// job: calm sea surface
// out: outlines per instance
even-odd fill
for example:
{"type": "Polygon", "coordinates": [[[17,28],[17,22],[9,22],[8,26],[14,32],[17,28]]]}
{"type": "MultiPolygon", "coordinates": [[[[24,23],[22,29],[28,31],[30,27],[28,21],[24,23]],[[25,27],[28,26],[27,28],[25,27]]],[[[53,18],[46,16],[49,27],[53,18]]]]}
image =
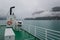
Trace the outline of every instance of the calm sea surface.
{"type": "MultiPolygon", "coordinates": [[[[28,26],[33,25],[39,27],[50,29],[58,31],[60,31],[60,20],[24,20],[23,23],[23,25],[28,24],[28,26]]],[[[6,20],[0,20],[0,25],[5,24],[6,24],[6,20]]]]}
{"type": "Polygon", "coordinates": [[[50,29],[58,31],[60,31],[60,20],[25,20],[24,19],[23,24],[33,25],[39,27],[50,29]]]}

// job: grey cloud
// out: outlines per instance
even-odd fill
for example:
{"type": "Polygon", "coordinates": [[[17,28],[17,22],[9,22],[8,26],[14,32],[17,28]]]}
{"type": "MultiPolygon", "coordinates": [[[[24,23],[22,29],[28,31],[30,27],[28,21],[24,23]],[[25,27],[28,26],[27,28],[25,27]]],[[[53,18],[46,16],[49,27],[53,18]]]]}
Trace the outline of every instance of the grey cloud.
{"type": "MultiPolygon", "coordinates": [[[[0,9],[2,9],[6,11],[4,13],[6,14],[9,10],[10,7],[14,5],[15,5],[16,9],[15,7],[14,12],[17,17],[17,18],[24,17],[22,18],[27,17],[31,17],[33,12],[38,11],[45,10],[49,10],[53,7],[56,6],[60,6],[60,0],[0,0],[0,9]]],[[[45,15],[47,14],[42,14],[42,16],[45,15]]]]}

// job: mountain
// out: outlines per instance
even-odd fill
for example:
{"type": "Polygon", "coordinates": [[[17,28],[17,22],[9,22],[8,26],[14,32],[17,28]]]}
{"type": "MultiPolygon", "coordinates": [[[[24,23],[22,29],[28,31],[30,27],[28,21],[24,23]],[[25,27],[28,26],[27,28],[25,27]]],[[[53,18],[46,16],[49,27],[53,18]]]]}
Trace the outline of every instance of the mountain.
{"type": "Polygon", "coordinates": [[[47,11],[41,11],[35,12],[33,13],[33,17],[31,18],[25,18],[25,20],[32,20],[30,19],[35,20],[60,20],[60,7],[53,7],[51,10],[47,11]]]}

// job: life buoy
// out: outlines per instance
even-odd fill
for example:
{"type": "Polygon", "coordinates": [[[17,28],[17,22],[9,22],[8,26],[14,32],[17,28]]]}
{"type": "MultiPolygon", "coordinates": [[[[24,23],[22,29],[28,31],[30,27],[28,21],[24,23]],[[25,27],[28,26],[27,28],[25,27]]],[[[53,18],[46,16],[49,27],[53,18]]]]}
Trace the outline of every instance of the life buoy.
{"type": "Polygon", "coordinates": [[[7,21],[8,26],[9,25],[12,25],[12,21],[7,21]]]}

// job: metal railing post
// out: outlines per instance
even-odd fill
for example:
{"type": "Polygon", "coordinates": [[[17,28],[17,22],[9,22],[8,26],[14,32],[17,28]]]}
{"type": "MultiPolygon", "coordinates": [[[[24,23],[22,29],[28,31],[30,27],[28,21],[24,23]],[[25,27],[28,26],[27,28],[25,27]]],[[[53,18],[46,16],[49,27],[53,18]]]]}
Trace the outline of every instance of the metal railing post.
{"type": "Polygon", "coordinates": [[[45,29],[45,38],[46,36],[45,40],[47,40],[47,29],[45,29]]]}
{"type": "Polygon", "coordinates": [[[35,37],[36,35],[36,25],[35,27],[35,37]]]}

